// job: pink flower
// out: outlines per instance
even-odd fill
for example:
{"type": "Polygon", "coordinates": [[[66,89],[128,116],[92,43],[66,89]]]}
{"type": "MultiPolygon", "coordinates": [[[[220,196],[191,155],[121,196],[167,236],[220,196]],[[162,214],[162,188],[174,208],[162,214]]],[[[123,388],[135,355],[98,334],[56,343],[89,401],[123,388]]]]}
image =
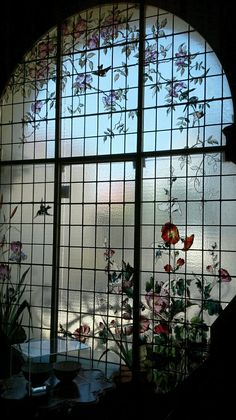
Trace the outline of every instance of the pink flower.
{"type": "Polygon", "coordinates": [[[217,272],[219,272],[219,276],[221,281],[224,282],[229,282],[231,281],[231,277],[227,270],[222,268],[217,272]]]}
{"type": "Polygon", "coordinates": [[[97,48],[99,45],[99,39],[98,35],[94,34],[88,39],[87,44],[88,48],[97,48]]]}
{"type": "Polygon", "coordinates": [[[115,253],[115,251],[113,249],[109,248],[108,247],[104,253],[104,256],[106,260],[112,258],[115,253]]]}
{"type": "Polygon", "coordinates": [[[51,42],[45,42],[43,41],[39,43],[38,48],[39,57],[42,59],[46,58],[55,48],[55,45],[51,42]]]}
{"type": "Polygon", "coordinates": [[[148,292],[145,297],[147,304],[152,311],[156,314],[158,314],[165,310],[169,305],[169,295],[168,291],[162,288],[160,292],[160,293],[153,292],[148,292]]]}
{"type": "Polygon", "coordinates": [[[80,19],[75,26],[74,31],[74,36],[77,40],[78,39],[85,33],[87,27],[87,23],[84,19],[80,19]]]}
{"type": "Polygon", "coordinates": [[[82,342],[80,343],[85,343],[88,337],[90,332],[90,328],[87,324],[83,324],[73,332],[73,335],[76,340],[82,342]]]}
{"type": "Polygon", "coordinates": [[[150,321],[148,318],[142,315],[141,315],[139,319],[139,324],[140,328],[139,332],[142,333],[146,332],[149,329],[150,321]]]}

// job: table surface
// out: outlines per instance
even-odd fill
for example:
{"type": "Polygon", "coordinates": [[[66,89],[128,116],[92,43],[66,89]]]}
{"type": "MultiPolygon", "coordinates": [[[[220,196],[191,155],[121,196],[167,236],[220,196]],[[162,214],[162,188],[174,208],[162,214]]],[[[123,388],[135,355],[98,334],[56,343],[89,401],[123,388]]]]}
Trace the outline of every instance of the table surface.
{"type": "Polygon", "coordinates": [[[10,400],[20,400],[29,399],[29,398],[42,406],[49,407],[57,406],[66,402],[69,405],[73,406],[79,404],[89,404],[99,402],[99,397],[109,390],[115,387],[112,381],[106,379],[102,371],[98,369],[87,369],[81,368],[75,379],[68,383],[64,384],[57,379],[54,375],[46,382],[47,391],[44,392],[47,398],[42,400],[37,396],[37,392],[30,397],[27,384],[29,384],[22,373],[22,372],[9,378],[5,389],[1,396],[5,401],[10,400]]]}

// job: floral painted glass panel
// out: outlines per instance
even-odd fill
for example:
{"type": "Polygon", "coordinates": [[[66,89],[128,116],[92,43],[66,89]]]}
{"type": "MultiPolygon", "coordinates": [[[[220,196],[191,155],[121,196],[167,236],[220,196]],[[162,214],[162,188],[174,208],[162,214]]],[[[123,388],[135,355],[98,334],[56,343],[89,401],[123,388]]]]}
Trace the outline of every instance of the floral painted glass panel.
{"type": "Polygon", "coordinates": [[[6,165],[1,167],[0,175],[1,185],[0,220],[0,304],[1,308],[0,319],[0,329],[8,338],[11,344],[17,343],[33,337],[38,338],[48,334],[50,330],[51,283],[52,273],[53,222],[52,211],[54,184],[54,165],[37,164],[33,165],[16,164],[17,166],[6,165]]]}
{"type": "MultiPolygon", "coordinates": [[[[61,242],[60,246],[61,256],[59,318],[60,330],[62,334],[71,335],[78,338],[82,342],[90,343],[93,335],[92,358],[97,361],[102,354],[108,338],[106,334],[105,322],[111,323],[120,327],[121,319],[120,309],[124,304],[124,295],[122,291],[122,282],[121,269],[115,262],[114,253],[120,261],[131,261],[133,266],[134,232],[134,187],[135,173],[132,162],[115,162],[111,163],[102,163],[65,166],[63,172],[62,186],[69,186],[70,192],[62,201],[61,230],[61,242]],[[109,244],[113,244],[115,250],[111,249],[109,244]]],[[[114,353],[110,352],[107,360],[119,362],[119,358],[114,358],[114,353]]],[[[129,340],[132,341],[132,330],[130,329],[129,340]]],[[[113,343],[109,341],[113,348],[113,343]]]]}
{"type": "Polygon", "coordinates": [[[1,99],[1,129],[2,147],[1,152],[3,160],[16,160],[54,157],[55,139],[55,110],[56,88],[56,76],[57,30],[53,29],[42,37],[35,45],[33,49],[25,56],[22,62],[11,77],[9,82],[1,99]]]}
{"type": "Polygon", "coordinates": [[[41,38],[18,66],[5,91],[1,103],[1,157],[4,164],[1,169],[2,206],[1,210],[2,284],[9,278],[6,261],[14,265],[11,272],[17,277],[18,267],[30,261],[30,290],[34,335],[48,337],[50,333],[52,268],[53,218],[54,182],[60,183],[60,193],[55,199],[61,212],[60,241],[53,246],[60,249],[59,279],[58,331],[62,335],[89,345],[93,362],[104,361],[107,369],[111,364],[132,366],[132,358],[135,280],[140,282],[140,314],[139,318],[140,370],[146,371],[148,380],[154,381],[159,392],[170,391],[206,358],[211,325],[235,294],[234,278],[236,274],[233,262],[236,248],[234,211],[236,206],[235,165],[225,161],[221,146],[226,145],[222,129],[232,123],[233,107],[228,82],[220,63],[211,47],[191,26],[171,13],[153,6],[144,6],[144,18],[138,5],[122,3],[103,5],[83,11],[65,20],[60,31],[54,28],[41,38]],[[140,255],[141,268],[137,279],[133,273],[138,264],[133,255],[140,255]],[[18,234],[16,240],[8,224],[15,221],[18,234]],[[55,158],[59,169],[55,175],[49,158],[55,158]],[[139,39],[139,33],[144,33],[144,39],[139,39]]]}
{"type": "Polygon", "coordinates": [[[62,68],[64,79],[62,98],[62,156],[73,155],[96,155],[135,152],[137,145],[136,133],[137,121],[138,73],[138,61],[137,57],[139,25],[139,9],[133,5],[123,5],[105,6],[85,11],[65,21],[63,27],[62,68]]]}
{"type": "MultiPolygon", "coordinates": [[[[150,379],[155,381],[159,391],[168,391],[180,381],[206,357],[210,326],[223,307],[230,301],[236,290],[226,288],[233,273],[232,260],[224,269],[222,257],[223,230],[220,226],[222,215],[221,185],[223,156],[216,152],[191,154],[191,149],[222,145],[225,140],[221,133],[223,126],[232,122],[230,110],[232,106],[228,85],[220,64],[211,48],[196,31],[176,16],[154,7],[147,7],[145,11],[144,71],[143,152],[166,151],[166,157],[145,159],[143,166],[142,196],[141,289],[140,340],[142,345],[141,358],[141,368],[146,367],[150,379]],[[168,157],[171,151],[177,149],[190,152],[168,157]],[[191,354],[187,354],[187,347],[191,347],[191,354]],[[219,295],[224,296],[220,303],[219,295]]],[[[122,4],[89,10],[66,21],[64,26],[63,49],[63,63],[70,81],[63,100],[64,155],[114,154],[136,150],[137,138],[135,134],[137,121],[138,39],[138,10],[135,6],[122,4]],[[134,148],[130,147],[130,132],[133,139],[134,148]]],[[[93,286],[89,280],[86,286],[90,291],[94,289],[104,293],[108,307],[104,306],[100,321],[95,309],[92,317],[87,310],[89,298],[81,297],[84,324],[75,329],[73,312],[68,322],[85,341],[95,331],[106,345],[103,355],[108,355],[110,349],[116,355],[118,351],[123,362],[131,365],[130,354],[132,333],[133,261],[119,257],[120,243],[109,235],[109,242],[88,227],[85,235],[80,228],[77,237],[89,242],[89,246],[96,242],[105,244],[106,277],[91,266],[102,279],[93,286]],[[114,295],[118,295],[115,307],[113,303],[114,295]],[[114,283],[112,287],[107,285],[112,278],[114,283]]],[[[112,204],[95,207],[94,202],[100,194],[94,167],[94,177],[87,194],[82,193],[87,184],[81,185],[79,196],[89,197],[91,221],[96,224],[95,211],[99,208],[105,213],[103,218],[111,228],[113,221],[114,198],[103,182],[102,189],[105,202],[111,200],[112,204]]],[[[99,259],[97,251],[87,249],[86,253],[90,262],[99,259]]],[[[116,236],[123,235],[124,222],[116,231],[116,236]]],[[[81,205],[78,217],[82,224],[84,210],[81,205]]],[[[85,260],[80,253],[80,260],[87,269],[85,260]]],[[[232,228],[231,239],[235,250],[232,228]]],[[[94,359],[100,354],[94,351],[94,359]]],[[[87,202],[84,209],[89,210],[87,202]]]]}

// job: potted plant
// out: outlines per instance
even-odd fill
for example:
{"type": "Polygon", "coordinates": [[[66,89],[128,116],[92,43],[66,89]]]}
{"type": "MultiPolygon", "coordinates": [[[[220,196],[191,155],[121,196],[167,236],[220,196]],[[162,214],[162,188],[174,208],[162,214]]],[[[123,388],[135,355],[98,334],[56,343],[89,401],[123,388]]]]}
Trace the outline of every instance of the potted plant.
{"type": "Polygon", "coordinates": [[[120,367],[119,374],[114,376],[115,381],[119,380],[122,382],[130,382],[132,378],[132,342],[127,339],[132,333],[132,325],[127,325],[124,327],[119,327],[114,319],[108,324],[104,319],[99,325],[99,335],[103,342],[110,343],[112,342],[112,346],[108,348],[108,347],[103,351],[99,359],[99,361],[109,352],[113,352],[117,356],[120,361],[120,367]]]}
{"type": "Polygon", "coordinates": [[[17,210],[17,205],[10,214],[8,219],[2,211],[3,197],[1,194],[0,207],[0,214],[1,218],[0,231],[0,241],[1,245],[0,264],[0,329],[1,345],[0,349],[1,353],[0,376],[2,377],[10,375],[11,363],[16,359],[18,352],[12,348],[12,344],[20,343],[25,341],[27,337],[26,332],[22,324],[25,311],[31,316],[30,304],[25,297],[26,285],[25,280],[30,268],[23,269],[21,262],[27,258],[26,254],[22,250],[22,243],[19,241],[8,242],[9,234],[11,227],[11,221],[17,210]]]}

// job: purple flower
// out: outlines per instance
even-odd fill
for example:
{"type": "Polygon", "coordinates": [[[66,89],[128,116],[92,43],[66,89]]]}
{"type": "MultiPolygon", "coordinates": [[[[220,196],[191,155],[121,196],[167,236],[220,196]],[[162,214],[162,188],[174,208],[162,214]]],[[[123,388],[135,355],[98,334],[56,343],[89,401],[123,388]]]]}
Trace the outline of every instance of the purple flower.
{"type": "Polygon", "coordinates": [[[39,113],[41,110],[43,106],[43,102],[40,100],[39,100],[35,101],[35,102],[31,104],[31,111],[35,114],[39,113]]]}
{"type": "Polygon", "coordinates": [[[154,314],[158,314],[165,310],[165,309],[169,307],[169,299],[170,299],[168,291],[163,288],[161,288],[160,293],[158,293],[151,291],[146,294],[145,299],[148,306],[154,313],[154,314]]]}
{"type": "Polygon", "coordinates": [[[111,90],[110,93],[102,98],[104,105],[106,108],[110,108],[114,107],[117,99],[119,99],[119,94],[115,90],[111,90]]]}
{"type": "Polygon", "coordinates": [[[176,59],[175,60],[175,64],[178,68],[183,69],[188,66],[189,60],[189,55],[187,54],[187,50],[185,44],[181,44],[178,49],[178,51],[175,55],[176,59]]]}
{"type": "Polygon", "coordinates": [[[118,28],[120,21],[119,12],[112,14],[105,18],[101,27],[100,35],[103,40],[107,42],[111,41],[112,39],[117,38],[118,34],[118,28]]]}
{"type": "Polygon", "coordinates": [[[27,255],[21,251],[22,247],[22,243],[19,241],[14,241],[16,242],[12,242],[10,247],[12,252],[11,256],[9,258],[10,261],[14,261],[18,263],[19,263],[27,258],[27,255]]]}
{"type": "Polygon", "coordinates": [[[154,46],[149,46],[145,51],[144,65],[146,66],[150,64],[150,63],[154,63],[156,62],[158,57],[158,53],[155,46],[153,45],[154,46]]]}
{"type": "Polygon", "coordinates": [[[4,264],[0,264],[0,280],[3,281],[8,280],[10,277],[10,270],[8,265],[4,264]]]}
{"type": "Polygon", "coordinates": [[[186,89],[187,87],[185,83],[183,82],[174,82],[176,83],[172,83],[167,86],[167,89],[169,93],[169,96],[178,98],[179,94],[180,92],[181,94],[182,89],[186,89]]]}
{"type": "Polygon", "coordinates": [[[91,75],[90,74],[86,74],[82,73],[80,75],[79,73],[75,80],[75,82],[73,85],[74,88],[81,93],[85,92],[86,88],[91,88],[92,79],[93,80],[91,75]]]}
{"type": "Polygon", "coordinates": [[[88,39],[87,43],[87,47],[90,48],[97,48],[99,45],[99,39],[98,35],[94,34],[91,36],[92,37],[88,39]]]}

